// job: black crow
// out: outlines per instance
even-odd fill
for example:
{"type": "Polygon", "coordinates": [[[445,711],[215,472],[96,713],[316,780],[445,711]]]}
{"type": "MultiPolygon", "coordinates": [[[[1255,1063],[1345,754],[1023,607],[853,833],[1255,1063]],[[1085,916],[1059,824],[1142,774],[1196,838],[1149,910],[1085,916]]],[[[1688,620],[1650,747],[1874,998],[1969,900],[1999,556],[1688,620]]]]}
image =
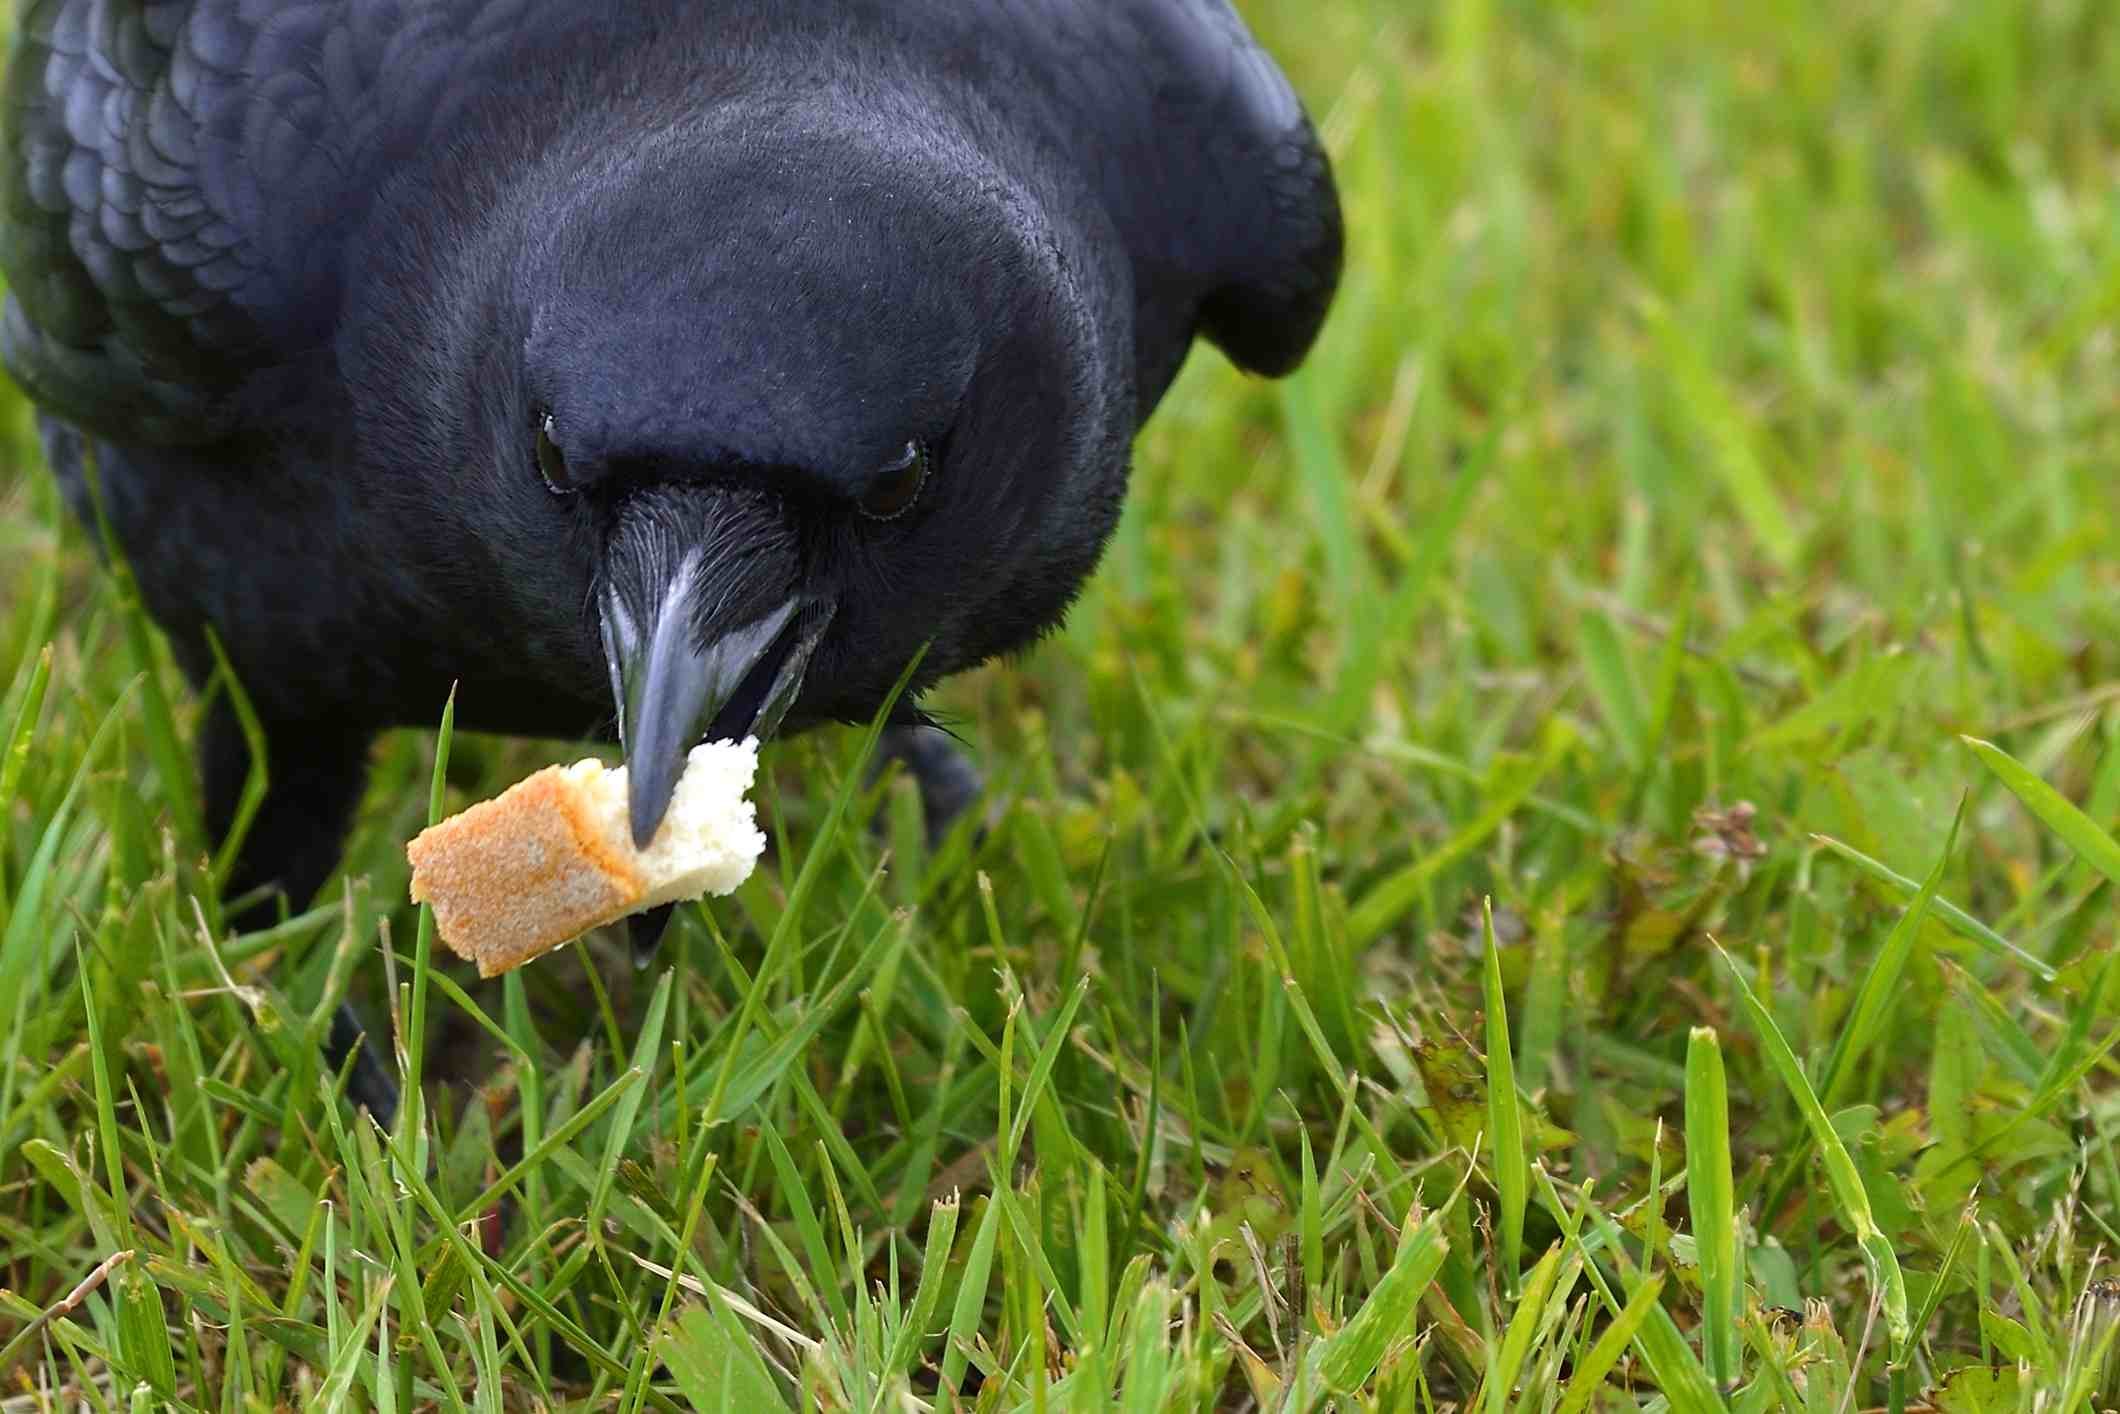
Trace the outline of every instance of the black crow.
{"type": "MultiPolygon", "coordinates": [[[[901,727],[917,728],[919,690],[1053,628],[1093,566],[1121,508],[1133,438],[1200,333],[1246,370],[1279,376],[1298,364],[1319,329],[1340,273],[1341,217],[1327,159],[1289,84],[1223,0],[28,0],[9,65],[1,229],[5,363],[39,406],[48,457],[76,514],[92,518],[90,463],[109,524],[187,675],[203,684],[214,630],[267,728],[271,788],[242,855],[236,888],[275,883],[303,904],[332,871],[378,729],[433,722],[453,683],[465,728],[567,737],[615,728],[632,768],[632,829],[651,837],[690,743],[871,718],[924,647],[901,727]]],[[[201,756],[209,827],[229,826],[249,761],[226,701],[206,715],[201,756]]],[[[917,737],[901,744],[931,791],[962,799],[964,771],[917,737]]]]}

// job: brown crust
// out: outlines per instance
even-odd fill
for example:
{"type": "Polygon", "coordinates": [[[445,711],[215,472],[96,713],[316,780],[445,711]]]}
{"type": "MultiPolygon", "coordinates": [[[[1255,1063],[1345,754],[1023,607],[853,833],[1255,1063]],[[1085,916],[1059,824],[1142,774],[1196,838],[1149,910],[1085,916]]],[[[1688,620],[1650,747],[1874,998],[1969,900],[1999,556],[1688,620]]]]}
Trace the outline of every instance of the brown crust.
{"type": "Polygon", "coordinates": [[[412,900],[433,904],[438,935],[459,956],[476,963],[485,978],[510,970],[600,925],[624,916],[644,894],[644,884],[630,861],[611,848],[605,831],[562,768],[552,766],[529,777],[495,799],[480,803],[424,831],[406,847],[413,871],[412,900]]]}

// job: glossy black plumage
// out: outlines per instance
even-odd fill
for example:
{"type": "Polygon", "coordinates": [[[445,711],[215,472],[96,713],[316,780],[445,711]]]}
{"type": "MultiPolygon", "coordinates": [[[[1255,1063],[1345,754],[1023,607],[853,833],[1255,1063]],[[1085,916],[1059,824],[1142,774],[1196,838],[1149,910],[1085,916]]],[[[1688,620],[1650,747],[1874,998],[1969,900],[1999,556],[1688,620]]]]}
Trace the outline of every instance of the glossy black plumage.
{"type": "MultiPolygon", "coordinates": [[[[1315,337],[1338,276],[1341,223],[1328,165],[1293,92],[1222,0],[31,0],[21,17],[7,83],[0,254],[9,282],[0,353],[43,410],[51,462],[76,510],[87,510],[82,451],[92,443],[111,522],[186,670],[200,678],[213,626],[268,726],[274,785],[244,875],[305,898],[329,872],[375,729],[433,721],[452,682],[466,727],[574,736],[614,726],[612,608],[664,594],[680,551],[704,557],[685,611],[702,641],[731,632],[777,596],[825,623],[813,654],[760,659],[800,685],[786,728],[867,717],[924,643],[920,685],[1027,642],[1056,623],[1100,552],[1124,493],[1129,443],[1199,334],[1261,374],[1290,370],[1315,337]],[[908,513],[879,523],[858,508],[911,442],[932,450],[935,469],[908,513]],[[539,427],[569,471],[563,496],[539,473],[539,427]],[[734,530],[757,504],[778,518],[770,535],[734,530]]],[[[210,811],[228,819],[244,756],[224,715],[203,745],[210,811]]]]}

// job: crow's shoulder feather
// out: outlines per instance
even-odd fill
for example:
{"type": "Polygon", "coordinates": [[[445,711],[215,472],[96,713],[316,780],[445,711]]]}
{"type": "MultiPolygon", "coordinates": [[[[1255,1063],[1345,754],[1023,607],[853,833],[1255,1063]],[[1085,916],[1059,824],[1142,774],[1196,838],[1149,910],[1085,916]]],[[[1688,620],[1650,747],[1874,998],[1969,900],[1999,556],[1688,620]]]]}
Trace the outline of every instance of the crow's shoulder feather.
{"type": "Polygon", "coordinates": [[[1009,32],[998,49],[1018,70],[1019,92],[1041,94],[1064,113],[1071,141],[1131,245],[1143,277],[1187,279],[1199,286],[1201,330],[1242,366],[1260,373],[1282,374],[1298,363],[1316,336],[1339,277],[1342,252],[1341,214],[1329,160],[1289,81],[1224,0],[994,0],[992,14],[1009,32]]]}
{"type": "Polygon", "coordinates": [[[0,261],[11,280],[0,344],[9,367],[43,405],[90,429],[131,442],[194,443],[220,436],[236,413],[230,400],[247,372],[322,343],[336,309],[339,245],[397,156],[430,141],[462,92],[451,80],[479,50],[499,48],[519,28],[529,0],[436,4],[388,0],[35,0],[22,13],[5,83],[7,150],[0,179],[0,261]]]}

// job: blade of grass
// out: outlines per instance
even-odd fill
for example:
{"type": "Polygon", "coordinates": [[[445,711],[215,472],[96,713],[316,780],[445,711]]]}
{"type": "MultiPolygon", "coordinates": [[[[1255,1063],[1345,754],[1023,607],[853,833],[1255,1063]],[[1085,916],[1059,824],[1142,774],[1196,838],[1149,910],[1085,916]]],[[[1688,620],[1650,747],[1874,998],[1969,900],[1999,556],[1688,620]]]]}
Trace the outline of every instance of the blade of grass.
{"type": "Polygon", "coordinates": [[[1303,1363],[1307,1386],[1315,1393],[1359,1391],[1381,1365],[1394,1341],[1410,1339],[1415,1311],[1439,1271],[1451,1245],[1444,1233],[1441,1211],[1420,1221],[1408,1221],[1392,1264],[1361,1307],[1337,1332],[1313,1344],[1303,1363]]]}
{"type": "Polygon", "coordinates": [[[224,692],[230,709],[235,715],[248,750],[250,763],[227,836],[219,843],[211,866],[216,895],[225,886],[269,788],[269,765],[266,736],[251,700],[236,674],[217,633],[208,624],[204,633],[216,667],[208,690],[224,692]]]}
{"type": "MultiPolygon", "coordinates": [[[[435,918],[431,904],[419,905],[410,1003],[401,1040],[403,1073],[397,1132],[408,1137],[413,1161],[424,1171],[428,1156],[428,1134],[423,1095],[427,1000],[431,975],[435,918]]],[[[453,743],[457,691],[452,687],[443,707],[435,742],[435,755],[429,783],[427,822],[430,827],[440,822],[445,813],[447,771],[453,743]]]]}
{"type": "Polygon", "coordinates": [[[1837,1036],[1819,1087],[1822,1104],[1830,1110],[1836,1106],[1858,1062],[1881,1038],[1888,1013],[1902,998],[1900,983],[1923,924],[1954,851],[1967,806],[1967,798],[1962,796],[1940,856],[1913,902],[1904,911],[1870,964],[1848,1017],[1837,1036]]]}
{"type": "MultiPolygon", "coordinates": [[[[1947,899],[1933,895],[1928,907],[1955,931],[1992,952],[2027,968],[2045,982],[2055,981],[2057,974],[2047,963],[2013,943],[1947,899]]],[[[1897,873],[1879,861],[1830,836],[1815,834],[1810,837],[1819,844],[1854,865],[1866,875],[1910,901],[1921,892],[1921,884],[1897,873]]]]}
{"type": "Polygon", "coordinates": [[[1488,1414],[1506,1414],[1510,1393],[1517,1388],[1524,1363],[1544,1314],[1562,1265],[1563,1246],[1550,1246],[1520,1290],[1520,1295],[1487,1375],[1484,1407],[1488,1414]]]}
{"type": "Polygon", "coordinates": [[[954,1392],[962,1387],[969,1356],[978,1332],[988,1291],[995,1248],[1000,1232],[1000,1205],[990,1198],[981,1216],[958,1289],[942,1355],[940,1389],[954,1392]]]}
{"type": "Polygon", "coordinates": [[[1876,1224],[1861,1176],[1782,1034],[1727,952],[1720,952],[1742,1008],[1760,1042],[1762,1052],[1795,1101],[1823,1161],[1829,1185],[1842,1218],[1861,1248],[1882,1304],[1889,1334],[1891,1362],[1898,1364],[1905,1360],[1911,1327],[1904,1281],[1892,1244],[1876,1224]]]}
{"type": "Polygon", "coordinates": [[[2080,860],[2116,884],[2120,884],[2120,843],[2039,777],[1992,743],[1969,736],[1960,738],[2016,797],[2071,848],[2080,860]]]}
{"type": "Polygon", "coordinates": [[[1685,1101],[1686,1179],[1690,1214],[1700,1269],[1703,1298],[1703,1348],[1710,1379],[1727,1395],[1739,1380],[1738,1301],[1741,1268],[1738,1248],[1725,1070],[1716,1034],[1712,1028],[1694,1028],[1689,1039],[1685,1101]]]}
{"type": "Polygon", "coordinates": [[[1484,960],[1483,983],[1486,1026],[1489,1147],[1498,1197],[1500,1256],[1505,1291],[1514,1295],[1519,1281],[1523,1227],[1529,1187],[1529,1166],[1524,1144],[1522,1115],[1517,1094],[1506,1006],[1493,921],[1492,898],[1481,901],[1484,960]]]}
{"type": "MultiPolygon", "coordinates": [[[[591,1233],[599,1233],[625,1150],[635,1138],[634,1121],[645,1096],[645,1086],[629,1087],[614,1109],[605,1139],[603,1156],[584,1216],[584,1224],[591,1233]]],[[[650,1075],[662,1046],[662,1036],[676,971],[666,968],[651,998],[637,1038],[630,1071],[650,1075]]]]}
{"type": "Polygon", "coordinates": [[[1629,1345],[1635,1341],[1652,1311],[1662,1309],[1659,1304],[1666,1279],[1662,1273],[1649,1278],[1634,1290],[1625,1306],[1570,1374],[1567,1383],[1567,1391],[1554,1414],[1582,1414],[1589,1409],[1605,1379],[1629,1345]]]}

